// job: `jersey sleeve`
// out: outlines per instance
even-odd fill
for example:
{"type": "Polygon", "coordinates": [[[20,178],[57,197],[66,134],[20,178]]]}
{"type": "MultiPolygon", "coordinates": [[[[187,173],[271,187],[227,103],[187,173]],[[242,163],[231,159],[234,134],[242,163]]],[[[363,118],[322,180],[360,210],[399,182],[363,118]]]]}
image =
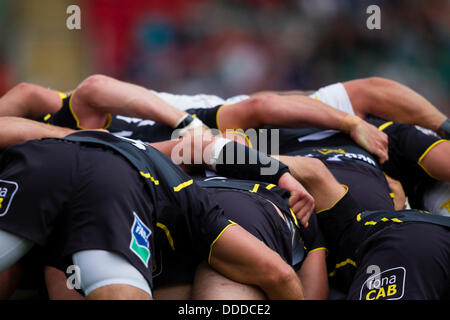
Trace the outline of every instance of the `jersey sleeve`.
{"type": "Polygon", "coordinates": [[[316,250],[326,250],[326,245],[325,240],[321,231],[318,224],[317,218],[315,214],[312,214],[309,220],[309,224],[307,228],[301,228],[301,235],[303,239],[305,247],[306,252],[308,253],[312,252],[316,250]]]}
{"type": "Polygon", "coordinates": [[[383,166],[383,170],[389,175],[394,178],[398,178],[405,175],[412,175],[419,172],[426,173],[420,165],[421,160],[438,144],[445,141],[432,131],[416,126],[405,124],[395,123],[391,121],[386,121],[378,119],[368,121],[373,124],[388,135],[389,159],[383,166]]]}
{"type": "Polygon", "coordinates": [[[200,108],[188,109],[187,112],[199,118],[204,124],[210,128],[218,129],[218,125],[217,118],[218,112],[223,105],[218,105],[218,106],[211,108],[200,108]]]}

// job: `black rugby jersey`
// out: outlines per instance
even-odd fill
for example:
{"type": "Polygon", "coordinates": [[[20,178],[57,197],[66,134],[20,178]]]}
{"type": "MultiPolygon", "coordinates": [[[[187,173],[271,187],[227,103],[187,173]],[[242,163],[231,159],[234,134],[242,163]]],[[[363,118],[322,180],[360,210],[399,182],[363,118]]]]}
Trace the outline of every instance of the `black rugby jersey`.
{"type": "Polygon", "coordinates": [[[210,246],[226,226],[232,223],[223,216],[223,210],[215,203],[209,200],[207,194],[194,183],[192,178],[185,173],[166,156],[149,145],[130,139],[117,137],[108,133],[92,131],[83,131],[67,136],[64,140],[78,142],[84,144],[98,146],[114,150],[126,159],[134,166],[146,183],[155,204],[156,226],[162,228],[170,238],[175,248],[189,250],[193,247],[203,259],[209,254],[210,246]]]}

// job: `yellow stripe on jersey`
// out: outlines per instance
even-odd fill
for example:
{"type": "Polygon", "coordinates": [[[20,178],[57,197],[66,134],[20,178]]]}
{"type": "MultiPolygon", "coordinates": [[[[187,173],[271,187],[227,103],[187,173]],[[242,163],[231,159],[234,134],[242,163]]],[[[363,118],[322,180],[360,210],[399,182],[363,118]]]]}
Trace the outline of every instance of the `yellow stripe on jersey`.
{"type": "Polygon", "coordinates": [[[387,122],[383,124],[378,127],[378,130],[382,131],[394,123],[392,121],[388,121],[390,122],[387,122]]]}
{"type": "Polygon", "coordinates": [[[165,233],[170,245],[172,250],[175,250],[173,238],[172,237],[169,230],[168,229],[164,224],[158,222],[157,221],[156,226],[162,229],[165,233]]]}
{"type": "Polygon", "coordinates": [[[296,226],[298,227],[298,221],[292,209],[290,207],[289,209],[291,214],[294,220],[296,226]]]}
{"type": "Polygon", "coordinates": [[[267,191],[268,190],[272,190],[271,189],[277,186],[274,184],[270,184],[266,186],[267,191]]]}
{"type": "Polygon", "coordinates": [[[258,191],[260,184],[255,184],[252,190],[249,190],[249,192],[256,193],[258,191]]]}
{"type": "Polygon", "coordinates": [[[154,179],[151,175],[150,173],[145,173],[141,171],[140,170],[140,175],[144,177],[145,178],[150,179],[155,185],[159,185],[159,180],[154,179]]]}
{"type": "Polygon", "coordinates": [[[173,188],[175,192],[179,192],[180,190],[193,184],[193,179],[192,179],[190,180],[189,180],[180,184],[177,186],[173,187],[173,188]]]}
{"type": "Polygon", "coordinates": [[[45,115],[43,119],[44,121],[48,121],[51,117],[51,114],[49,113],[45,115]]]}

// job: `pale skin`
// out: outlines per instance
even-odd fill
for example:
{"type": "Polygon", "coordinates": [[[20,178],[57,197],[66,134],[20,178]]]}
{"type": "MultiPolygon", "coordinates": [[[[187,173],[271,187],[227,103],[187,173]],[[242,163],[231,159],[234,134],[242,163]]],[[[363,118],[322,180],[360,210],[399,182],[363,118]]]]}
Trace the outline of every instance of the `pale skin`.
{"type": "Polygon", "coordinates": [[[398,82],[383,78],[375,77],[360,79],[344,82],[342,82],[348,94],[354,108],[356,114],[363,118],[368,114],[372,114],[388,120],[412,124],[416,124],[434,131],[437,131],[440,126],[448,117],[440,111],[429,101],[415,91],[404,85],[398,82]]]}
{"type": "MultiPolygon", "coordinates": [[[[113,78],[101,75],[95,75],[87,78],[76,88],[71,92],[72,96],[70,103],[73,110],[78,117],[80,128],[89,129],[101,128],[105,125],[107,113],[118,114],[145,119],[149,119],[175,127],[179,120],[187,113],[173,107],[143,87],[129,83],[120,81],[113,78]]],[[[0,116],[12,116],[36,119],[47,113],[55,113],[62,107],[61,96],[59,92],[36,85],[27,83],[20,83],[0,98],[0,116]]]]}

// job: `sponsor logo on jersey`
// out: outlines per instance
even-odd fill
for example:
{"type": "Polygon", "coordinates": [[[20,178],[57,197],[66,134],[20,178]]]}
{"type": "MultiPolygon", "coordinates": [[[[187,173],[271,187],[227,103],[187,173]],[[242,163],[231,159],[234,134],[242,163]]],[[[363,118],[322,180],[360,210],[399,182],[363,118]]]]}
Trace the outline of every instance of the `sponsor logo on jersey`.
{"type": "Polygon", "coordinates": [[[155,125],[155,121],[153,120],[146,120],[139,118],[127,117],[118,115],[114,117],[117,118],[115,119],[121,120],[130,124],[137,124],[138,127],[143,126],[151,126],[155,125]]]}
{"type": "Polygon", "coordinates": [[[337,149],[319,148],[321,149],[313,149],[313,151],[316,151],[324,155],[327,155],[331,153],[344,154],[347,152],[341,148],[337,149]]]}
{"type": "Polygon", "coordinates": [[[4,216],[8,211],[15,194],[17,192],[18,188],[18,184],[15,182],[3,180],[0,180],[0,216],[4,216]]]}
{"type": "Polygon", "coordinates": [[[444,209],[446,209],[449,213],[450,211],[450,199],[447,199],[446,201],[441,204],[439,208],[443,210],[444,209]]]}
{"type": "Polygon", "coordinates": [[[433,136],[439,138],[439,136],[433,131],[422,127],[417,125],[415,125],[415,128],[419,131],[420,131],[424,134],[429,136],[433,136]]]}
{"type": "Polygon", "coordinates": [[[360,300],[397,300],[402,298],[404,294],[405,281],[406,275],[406,269],[403,267],[396,267],[373,275],[369,277],[361,287],[360,296],[360,300]]]}
{"type": "Polygon", "coordinates": [[[152,233],[150,229],[139,219],[135,212],[133,212],[134,217],[134,221],[131,230],[131,237],[130,248],[133,253],[136,254],[146,267],[148,267],[148,262],[151,256],[150,249],[150,245],[149,238],[152,233]]]}

